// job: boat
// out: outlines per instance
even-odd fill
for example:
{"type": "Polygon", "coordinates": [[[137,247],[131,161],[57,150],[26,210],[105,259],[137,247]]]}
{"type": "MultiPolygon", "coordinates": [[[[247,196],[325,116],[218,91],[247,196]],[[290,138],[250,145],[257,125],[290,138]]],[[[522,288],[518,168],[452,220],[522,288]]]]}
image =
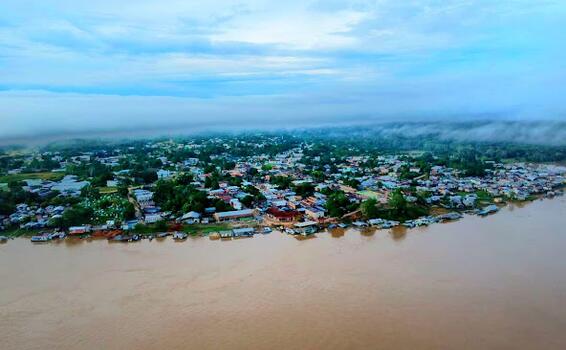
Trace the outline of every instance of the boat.
{"type": "Polygon", "coordinates": [[[295,230],[294,230],[290,228],[285,228],[285,233],[289,234],[294,235],[296,234],[295,230]]]}
{"type": "Polygon", "coordinates": [[[312,226],[304,228],[301,232],[301,235],[306,236],[314,234],[317,232],[317,228],[313,226],[312,226]]]}
{"type": "Polygon", "coordinates": [[[272,232],[272,229],[269,227],[264,227],[262,231],[263,234],[268,234],[272,232]]]}
{"type": "Polygon", "coordinates": [[[463,216],[463,215],[457,212],[452,212],[444,214],[438,216],[439,220],[442,221],[449,221],[461,219],[463,216]]]}
{"type": "Polygon", "coordinates": [[[410,220],[405,222],[402,225],[408,228],[413,228],[417,226],[417,225],[414,221],[410,220]]]}
{"type": "Polygon", "coordinates": [[[233,237],[252,237],[255,233],[255,229],[250,227],[245,227],[243,228],[237,228],[232,230],[232,233],[233,237]]]}
{"type": "Polygon", "coordinates": [[[8,237],[4,236],[0,236],[0,243],[4,243],[8,241],[8,237]]]}
{"type": "Polygon", "coordinates": [[[223,231],[219,232],[219,234],[222,239],[226,239],[231,238],[233,234],[232,235],[232,231],[228,230],[223,231]]]}
{"type": "Polygon", "coordinates": [[[48,236],[50,240],[57,239],[64,239],[66,236],[67,235],[63,232],[56,232],[49,234],[49,236],[48,236]]]}
{"type": "Polygon", "coordinates": [[[131,241],[137,241],[141,240],[141,236],[137,234],[136,234],[131,237],[131,241]]]}
{"type": "Polygon", "coordinates": [[[162,233],[157,233],[156,237],[159,238],[164,238],[172,234],[168,232],[160,232],[162,233]]]}
{"type": "Polygon", "coordinates": [[[108,239],[109,241],[120,242],[129,242],[131,239],[132,238],[128,235],[124,235],[120,234],[108,239]]]}
{"type": "Polygon", "coordinates": [[[339,227],[343,229],[347,228],[348,226],[347,224],[343,223],[339,223],[338,226],[339,227]]]}
{"type": "Polygon", "coordinates": [[[386,220],[378,227],[381,229],[389,229],[399,225],[399,222],[397,221],[390,220],[386,220]]]}
{"type": "Polygon", "coordinates": [[[371,226],[378,226],[384,223],[385,220],[380,218],[376,218],[368,220],[368,224],[371,226]]]}
{"type": "Polygon", "coordinates": [[[49,237],[46,235],[40,235],[36,236],[32,236],[31,238],[31,242],[36,243],[42,243],[47,242],[49,241],[49,237]]]}
{"type": "Polygon", "coordinates": [[[363,228],[368,227],[368,224],[366,222],[362,221],[356,221],[352,223],[354,224],[353,225],[359,228],[363,228]]]}
{"type": "Polygon", "coordinates": [[[495,205],[489,205],[478,212],[477,214],[481,216],[486,216],[493,213],[497,212],[500,209],[495,205]]]}
{"type": "Polygon", "coordinates": [[[328,229],[334,229],[338,227],[336,224],[330,224],[329,226],[328,224],[328,229]]]}
{"type": "Polygon", "coordinates": [[[188,236],[189,235],[183,232],[175,232],[173,235],[173,239],[177,241],[181,241],[187,239],[188,236]]]}

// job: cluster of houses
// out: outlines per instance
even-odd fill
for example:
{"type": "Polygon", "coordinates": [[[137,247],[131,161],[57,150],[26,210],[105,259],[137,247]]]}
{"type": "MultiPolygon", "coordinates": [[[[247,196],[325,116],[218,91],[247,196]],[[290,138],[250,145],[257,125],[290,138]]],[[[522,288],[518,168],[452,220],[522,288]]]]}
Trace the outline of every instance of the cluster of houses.
{"type": "MultiPolygon", "coordinates": [[[[394,190],[401,190],[408,203],[423,199],[426,204],[447,209],[445,214],[420,218],[402,223],[373,217],[364,224],[386,228],[402,224],[408,227],[427,225],[439,221],[459,219],[461,210],[469,210],[484,216],[498,210],[494,203],[510,200],[525,200],[536,194],[553,195],[557,189],[565,184],[566,168],[552,165],[515,163],[503,164],[492,162],[484,177],[467,177],[461,171],[444,166],[432,166],[428,171],[422,170],[410,156],[386,155],[371,158],[367,156],[352,156],[322,161],[320,156],[306,156],[311,145],[303,144],[272,156],[258,152],[250,156],[231,156],[230,146],[222,143],[222,139],[210,140],[224,148],[225,152],[209,156],[213,160],[221,158],[234,164],[230,169],[215,168],[226,177],[240,177],[239,185],[231,185],[227,182],[220,182],[218,188],[212,189],[205,186],[210,173],[205,172],[210,165],[192,156],[173,163],[166,154],[180,150],[189,150],[198,155],[203,146],[194,141],[183,143],[169,142],[149,142],[144,146],[150,156],[158,160],[163,168],[157,170],[157,179],[164,180],[174,178],[179,172],[192,173],[195,187],[206,192],[209,198],[225,202],[231,210],[219,211],[211,207],[200,212],[190,211],[179,215],[162,211],[153,201],[152,185],[130,190],[129,197],[135,205],[137,220],[122,224],[129,229],[139,222],[150,224],[165,220],[188,224],[249,220],[260,221],[265,225],[282,227],[303,232],[306,226],[336,225],[343,221],[352,221],[362,225],[356,216],[337,218],[329,217],[327,209],[328,193],[341,190],[351,203],[360,203],[370,198],[386,206],[394,190]],[[245,200],[251,187],[262,196],[251,204],[245,200]],[[288,178],[290,186],[279,186],[270,181],[276,177],[288,178]],[[299,195],[295,189],[307,184],[311,189],[307,195],[299,195]],[[313,177],[313,169],[323,172],[323,179],[313,177]],[[402,176],[408,172],[411,176],[402,176]]],[[[25,228],[45,227],[50,219],[62,214],[64,207],[33,208],[21,204],[11,216],[0,217],[0,225],[20,224],[25,228]]],[[[43,196],[55,190],[65,195],[75,196],[90,183],[69,175],[58,181],[27,180],[24,189],[43,196]]],[[[65,161],[70,162],[87,162],[95,160],[109,166],[118,166],[124,155],[101,155],[85,152],[65,161]]],[[[128,178],[130,170],[124,169],[113,172],[116,177],[107,184],[116,186],[122,179],[128,178]]],[[[252,145],[260,150],[263,145],[252,145]]]]}
{"type": "Polygon", "coordinates": [[[10,215],[4,216],[0,215],[0,228],[4,227],[15,226],[25,229],[40,229],[46,227],[51,219],[55,219],[61,216],[65,209],[65,206],[48,206],[44,208],[36,206],[30,206],[22,203],[16,206],[16,211],[10,215]]]}
{"type": "Polygon", "coordinates": [[[62,195],[75,197],[80,195],[82,189],[90,184],[88,181],[80,181],[75,175],[68,175],[59,181],[53,181],[38,179],[24,179],[25,185],[23,189],[29,192],[38,194],[41,197],[46,197],[53,191],[57,191],[62,195]]]}
{"type": "MultiPolygon", "coordinates": [[[[328,174],[328,180],[317,182],[306,173],[308,167],[302,163],[303,157],[302,149],[298,148],[277,155],[271,158],[263,155],[235,159],[235,168],[223,171],[230,176],[245,176],[253,167],[264,175],[254,182],[243,181],[241,186],[231,186],[226,183],[220,183],[220,189],[207,189],[202,186],[207,175],[194,159],[184,162],[195,176],[195,185],[200,187],[212,198],[221,199],[235,209],[224,212],[216,212],[214,208],[208,208],[203,213],[189,212],[177,219],[185,223],[194,223],[212,220],[220,222],[248,219],[257,219],[268,225],[292,228],[303,222],[313,222],[319,225],[332,224],[338,220],[329,217],[326,208],[327,195],[323,192],[336,189],[343,191],[351,202],[359,203],[373,197],[383,204],[387,203],[393,190],[402,189],[407,202],[417,201],[417,193],[425,199],[426,203],[452,210],[470,210],[479,215],[485,215],[497,211],[497,206],[489,204],[507,200],[525,200],[536,194],[552,194],[555,189],[564,185],[566,168],[560,166],[520,164],[493,164],[485,177],[466,177],[458,170],[436,165],[425,175],[411,160],[404,160],[395,155],[379,157],[377,166],[369,169],[361,166],[368,157],[349,157],[336,164],[337,171],[328,174]],[[291,177],[293,186],[309,183],[315,188],[311,195],[301,196],[288,188],[281,188],[268,181],[273,176],[291,177]],[[261,203],[254,203],[253,207],[245,207],[240,200],[248,195],[244,189],[250,186],[255,187],[264,199],[261,203]],[[410,179],[404,179],[399,176],[400,167],[408,167],[410,172],[418,175],[410,179]],[[347,178],[353,178],[360,184],[356,188],[346,185],[343,180],[347,178]],[[265,169],[264,164],[269,164],[269,169],[265,169]]],[[[408,228],[441,221],[458,219],[462,215],[453,211],[436,217],[425,217],[403,223],[408,228]]],[[[375,218],[370,224],[387,228],[400,223],[375,218]]]]}

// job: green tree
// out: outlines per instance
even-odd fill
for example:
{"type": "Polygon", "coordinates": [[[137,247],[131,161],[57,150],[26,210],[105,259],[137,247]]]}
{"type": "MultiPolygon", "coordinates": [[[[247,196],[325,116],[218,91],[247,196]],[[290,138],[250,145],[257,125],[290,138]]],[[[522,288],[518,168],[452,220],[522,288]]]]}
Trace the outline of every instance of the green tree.
{"type": "Polygon", "coordinates": [[[328,196],[326,204],[326,208],[330,217],[340,217],[345,214],[349,211],[354,209],[349,199],[343,191],[335,191],[328,196]]]}
{"type": "Polygon", "coordinates": [[[98,189],[91,185],[89,185],[82,188],[80,196],[84,198],[89,198],[93,199],[100,198],[100,193],[98,189]]]}
{"type": "Polygon", "coordinates": [[[253,205],[254,199],[251,195],[248,195],[246,196],[240,200],[242,204],[249,208],[250,207],[253,205]]]}
{"type": "Polygon", "coordinates": [[[88,208],[78,205],[73,207],[66,209],[63,213],[61,218],[57,219],[50,223],[53,226],[55,226],[67,228],[71,226],[75,226],[90,223],[92,218],[93,212],[92,208],[88,208]]]}
{"type": "Polygon", "coordinates": [[[361,211],[365,218],[370,219],[375,218],[379,215],[379,210],[377,206],[378,202],[377,200],[373,198],[369,198],[361,204],[361,211]]]}
{"type": "Polygon", "coordinates": [[[155,223],[155,229],[159,231],[166,231],[168,228],[167,222],[164,220],[160,220],[155,223]]]}
{"type": "Polygon", "coordinates": [[[396,189],[391,195],[389,199],[388,203],[391,208],[397,215],[401,216],[406,214],[407,212],[407,202],[403,194],[400,189],[396,189]]]}
{"type": "Polygon", "coordinates": [[[315,186],[311,183],[305,182],[307,183],[301,183],[295,186],[293,186],[293,189],[297,195],[299,195],[303,197],[307,197],[312,195],[314,192],[315,186]]]}
{"type": "Polygon", "coordinates": [[[356,189],[360,186],[360,181],[354,178],[348,178],[344,180],[343,181],[344,185],[349,186],[356,189]]]}
{"type": "Polygon", "coordinates": [[[135,217],[135,208],[133,204],[129,202],[128,202],[125,207],[123,214],[123,218],[126,220],[134,219],[135,217]]]}
{"type": "Polygon", "coordinates": [[[188,173],[181,173],[176,177],[175,182],[180,185],[188,185],[195,180],[192,174],[188,173]]]}
{"type": "Polygon", "coordinates": [[[276,185],[280,188],[283,189],[288,189],[291,184],[293,180],[290,177],[286,176],[274,176],[270,178],[270,183],[276,185]]]}

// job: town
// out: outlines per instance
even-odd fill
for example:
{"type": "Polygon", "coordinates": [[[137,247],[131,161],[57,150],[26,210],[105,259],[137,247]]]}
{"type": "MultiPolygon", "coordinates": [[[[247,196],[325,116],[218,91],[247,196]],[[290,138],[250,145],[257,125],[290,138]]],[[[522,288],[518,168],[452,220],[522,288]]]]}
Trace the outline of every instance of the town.
{"type": "Polygon", "coordinates": [[[407,228],[460,219],[464,213],[483,216],[497,212],[500,207],[509,201],[529,201],[542,196],[549,197],[563,194],[566,168],[559,164],[498,159],[476,149],[462,146],[448,152],[421,150],[386,150],[357,143],[314,137],[271,134],[201,136],[183,139],[139,140],[112,144],[89,142],[33,150],[5,149],[0,157],[3,174],[0,178],[0,241],[5,242],[14,237],[25,236],[38,244],[69,236],[103,238],[113,241],[127,242],[171,236],[180,242],[192,235],[205,235],[213,239],[230,239],[270,233],[274,230],[298,237],[310,236],[322,230],[374,227],[381,230],[403,225],[407,228]]]}

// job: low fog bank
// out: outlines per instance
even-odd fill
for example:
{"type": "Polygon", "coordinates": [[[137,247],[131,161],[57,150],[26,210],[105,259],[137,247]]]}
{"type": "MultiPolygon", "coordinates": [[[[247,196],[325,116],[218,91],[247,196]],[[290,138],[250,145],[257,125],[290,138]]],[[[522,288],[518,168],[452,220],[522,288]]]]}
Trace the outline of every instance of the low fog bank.
{"type": "Polygon", "coordinates": [[[372,131],[385,136],[418,137],[432,136],[444,140],[451,140],[469,142],[510,143],[561,146],[566,145],[566,121],[494,121],[472,122],[458,122],[439,121],[426,123],[401,123],[377,125],[373,127],[372,131]]]}
{"type": "Polygon", "coordinates": [[[39,146],[54,142],[88,139],[97,139],[112,142],[133,139],[152,139],[166,137],[178,137],[213,134],[236,134],[254,132],[263,132],[274,133],[283,132],[298,135],[315,133],[320,136],[334,137],[389,138],[395,137],[410,138],[429,138],[450,141],[490,143],[508,143],[553,146],[566,146],[566,121],[550,120],[546,121],[538,120],[490,120],[474,121],[468,120],[456,122],[449,119],[429,121],[415,120],[376,122],[370,119],[356,121],[330,120],[324,123],[303,123],[296,121],[285,123],[280,121],[259,126],[255,123],[234,123],[228,122],[211,124],[207,123],[186,125],[182,124],[147,128],[141,127],[129,129],[109,130],[102,129],[80,132],[55,132],[29,137],[0,140],[0,146],[10,145],[39,146]]]}

